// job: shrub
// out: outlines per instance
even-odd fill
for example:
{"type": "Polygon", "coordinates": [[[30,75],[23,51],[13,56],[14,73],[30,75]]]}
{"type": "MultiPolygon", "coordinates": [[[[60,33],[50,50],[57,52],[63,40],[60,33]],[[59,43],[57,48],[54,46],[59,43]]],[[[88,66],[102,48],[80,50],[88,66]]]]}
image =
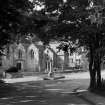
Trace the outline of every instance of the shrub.
{"type": "Polygon", "coordinates": [[[13,73],[18,72],[18,69],[15,67],[11,67],[4,72],[9,73],[13,73]]]}

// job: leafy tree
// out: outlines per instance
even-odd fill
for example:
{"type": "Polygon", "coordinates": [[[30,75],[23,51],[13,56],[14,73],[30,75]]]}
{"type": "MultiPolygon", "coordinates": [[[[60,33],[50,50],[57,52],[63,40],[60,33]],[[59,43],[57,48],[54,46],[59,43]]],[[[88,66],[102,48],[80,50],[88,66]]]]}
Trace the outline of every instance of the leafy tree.
{"type": "Polygon", "coordinates": [[[104,11],[105,11],[104,6],[104,0],[66,0],[65,2],[62,0],[56,0],[52,1],[46,0],[40,0],[38,1],[43,3],[45,7],[43,10],[45,15],[52,17],[53,16],[58,18],[58,21],[54,24],[52,24],[50,29],[47,31],[48,35],[46,38],[60,40],[60,39],[73,41],[75,44],[76,40],[78,42],[78,46],[84,46],[89,52],[89,63],[90,81],[90,88],[101,88],[102,84],[101,77],[101,62],[104,55],[104,48],[103,50],[105,43],[105,33],[104,14],[105,16],[104,11]]]}
{"type": "Polygon", "coordinates": [[[20,30],[23,25],[26,21],[27,14],[28,14],[32,11],[33,5],[30,1],[26,0],[0,0],[0,50],[2,50],[3,46],[7,44],[8,43],[9,43],[15,39],[17,35],[17,33],[21,32],[20,30]]]}
{"type": "MultiPolygon", "coordinates": [[[[1,0],[0,3],[0,14],[1,12],[0,19],[0,40],[1,40],[0,44],[0,48],[1,48],[6,44],[12,40],[10,39],[15,39],[17,34],[18,35],[30,33],[35,33],[40,39],[46,43],[48,43],[51,39],[60,40],[66,40],[71,41],[74,43],[78,44],[78,46],[84,46],[89,52],[89,61],[90,81],[90,88],[102,87],[101,80],[101,64],[102,58],[104,55],[103,50],[104,52],[105,38],[105,31],[104,26],[105,28],[104,19],[104,10],[105,12],[104,5],[104,0],[65,0],[67,1],[61,0],[35,0],[31,3],[30,1],[26,0],[16,1],[18,0],[6,0],[8,1],[1,0]],[[35,7],[38,7],[36,6],[44,7],[40,10],[36,10],[35,7]],[[33,6],[34,3],[34,8],[33,6]]],[[[71,44],[64,44],[64,50],[66,50],[72,47],[67,46],[71,44]]]]}

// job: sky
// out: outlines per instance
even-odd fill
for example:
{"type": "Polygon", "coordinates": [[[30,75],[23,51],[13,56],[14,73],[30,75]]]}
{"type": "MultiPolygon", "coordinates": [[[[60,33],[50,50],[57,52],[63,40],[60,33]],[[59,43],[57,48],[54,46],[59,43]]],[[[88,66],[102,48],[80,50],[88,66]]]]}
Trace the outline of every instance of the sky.
{"type": "MultiPolygon", "coordinates": [[[[39,5],[35,5],[34,9],[36,10],[40,10],[44,8],[44,5],[40,6],[39,5]]],[[[34,1],[32,0],[28,0],[32,2],[34,1]]],[[[38,0],[36,0],[36,1],[37,1],[38,0]]]]}
{"type": "MultiPolygon", "coordinates": [[[[37,5],[37,7],[36,5],[34,9],[36,10],[40,10],[44,8],[44,5],[40,6],[37,5]]],[[[63,0],[64,3],[68,1],[67,0],[63,0]]],[[[34,1],[32,0],[28,0],[32,2],[34,1]]]]}

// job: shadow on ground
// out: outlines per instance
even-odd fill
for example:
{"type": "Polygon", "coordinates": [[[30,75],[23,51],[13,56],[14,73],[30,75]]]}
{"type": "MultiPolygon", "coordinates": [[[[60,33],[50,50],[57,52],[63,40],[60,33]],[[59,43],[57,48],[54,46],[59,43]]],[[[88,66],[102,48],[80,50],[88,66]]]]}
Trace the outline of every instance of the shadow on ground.
{"type": "MultiPolygon", "coordinates": [[[[95,94],[88,91],[89,90],[81,91],[80,88],[81,88],[79,82],[80,84],[81,80],[80,82],[76,80],[70,81],[52,81],[34,82],[19,83],[13,84],[7,84],[1,85],[0,90],[0,105],[21,105],[25,104],[26,105],[98,105],[95,100],[92,100],[91,97],[93,97],[95,94]],[[52,91],[53,89],[55,91],[52,91]],[[72,87],[73,89],[70,88],[72,87]],[[55,90],[58,89],[57,91],[55,90]],[[60,91],[58,90],[61,89],[60,91]],[[52,90],[50,90],[51,88],[52,90]]],[[[83,82],[85,83],[87,80],[83,82]]],[[[103,103],[102,105],[104,105],[103,103]]]]}
{"type": "Polygon", "coordinates": [[[105,90],[101,91],[103,90],[95,90],[90,92],[94,93],[92,94],[98,95],[104,97],[105,97],[105,90]]]}
{"type": "Polygon", "coordinates": [[[17,89],[17,88],[12,85],[12,84],[11,84],[4,83],[0,84],[0,98],[9,96],[14,94],[19,91],[17,89]]]}
{"type": "Polygon", "coordinates": [[[90,105],[96,105],[96,103],[91,100],[83,95],[82,96],[82,92],[76,96],[78,97],[86,102],[90,105]]]}

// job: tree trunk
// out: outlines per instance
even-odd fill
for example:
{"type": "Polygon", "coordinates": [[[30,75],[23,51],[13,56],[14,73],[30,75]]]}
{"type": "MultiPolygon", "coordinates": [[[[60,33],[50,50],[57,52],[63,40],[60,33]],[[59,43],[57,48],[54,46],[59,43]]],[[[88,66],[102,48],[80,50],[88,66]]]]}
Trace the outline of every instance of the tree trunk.
{"type": "Polygon", "coordinates": [[[99,70],[97,70],[97,88],[101,89],[99,88],[101,88],[101,71],[99,70]]]}
{"type": "Polygon", "coordinates": [[[95,89],[100,89],[101,87],[101,67],[100,69],[101,65],[100,58],[101,60],[100,55],[100,54],[101,53],[97,52],[100,47],[99,35],[97,32],[95,39],[94,43],[95,41],[94,45],[95,44],[92,48],[92,44],[90,47],[90,64],[92,61],[92,64],[90,66],[92,65],[94,67],[92,68],[91,66],[91,70],[89,67],[90,73],[90,88],[94,89],[97,88],[95,89]]]}
{"type": "Polygon", "coordinates": [[[94,59],[93,52],[92,48],[90,48],[90,57],[89,66],[90,78],[90,86],[89,87],[90,89],[94,89],[96,86],[96,71],[93,67],[94,63],[94,59]]]}
{"type": "Polygon", "coordinates": [[[100,58],[98,56],[97,63],[97,88],[99,88],[100,90],[101,86],[101,69],[100,65],[101,67],[100,58]]]}
{"type": "Polygon", "coordinates": [[[93,89],[100,89],[101,87],[101,70],[100,65],[101,67],[100,58],[98,54],[94,56],[96,57],[93,58],[93,67],[91,71],[89,72],[91,73],[90,78],[91,76],[90,81],[90,88],[93,89]]]}
{"type": "Polygon", "coordinates": [[[97,70],[93,69],[90,74],[91,74],[90,77],[90,84],[89,88],[92,89],[96,88],[96,71],[97,70]]]}
{"type": "Polygon", "coordinates": [[[96,54],[94,55],[96,55],[95,60],[96,58],[96,66],[95,64],[97,74],[96,75],[97,89],[100,89],[101,87],[101,60],[100,53],[102,52],[97,52],[101,46],[100,43],[100,39],[99,41],[100,37],[99,38],[100,34],[98,32],[96,35],[96,39],[95,44],[96,42],[95,46],[96,50],[96,54]]]}

